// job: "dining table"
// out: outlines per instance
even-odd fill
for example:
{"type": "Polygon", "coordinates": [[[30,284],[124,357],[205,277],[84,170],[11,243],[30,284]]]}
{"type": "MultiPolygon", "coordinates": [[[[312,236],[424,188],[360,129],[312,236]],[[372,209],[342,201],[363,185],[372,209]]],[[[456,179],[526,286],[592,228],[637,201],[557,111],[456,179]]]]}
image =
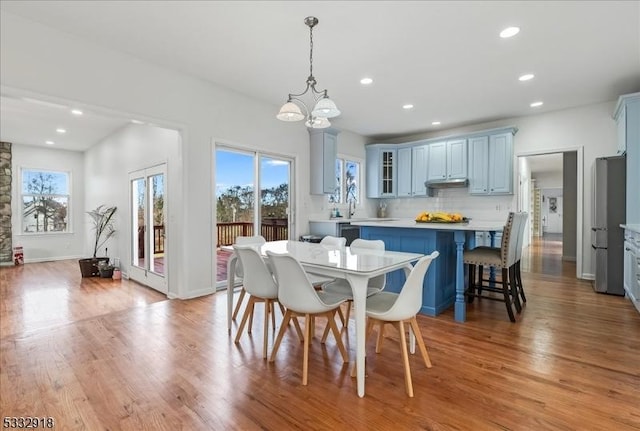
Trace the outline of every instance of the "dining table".
{"type": "MultiPolygon", "coordinates": [[[[338,278],[347,280],[352,289],[356,335],[356,370],[357,392],[360,397],[365,396],[365,361],[367,284],[370,278],[399,269],[404,269],[406,273],[412,269],[412,263],[420,259],[425,254],[384,250],[360,249],[352,249],[347,246],[331,246],[323,244],[287,240],[267,242],[260,246],[260,252],[265,258],[267,251],[282,254],[286,253],[296,258],[307,272],[333,278],[338,278]]],[[[235,286],[235,270],[237,259],[234,253],[228,261],[227,299],[228,329],[231,334],[233,300],[233,290],[235,286]]]]}

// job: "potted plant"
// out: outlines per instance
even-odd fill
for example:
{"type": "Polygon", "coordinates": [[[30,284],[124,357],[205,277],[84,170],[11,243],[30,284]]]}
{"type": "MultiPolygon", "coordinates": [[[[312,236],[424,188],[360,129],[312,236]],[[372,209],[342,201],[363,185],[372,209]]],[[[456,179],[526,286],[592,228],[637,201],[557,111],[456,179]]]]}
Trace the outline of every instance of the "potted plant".
{"type": "Polygon", "coordinates": [[[91,277],[100,275],[99,262],[104,262],[109,265],[109,257],[97,257],[98,251],[106,242],[110,238],[114,235],[116,231],[114,225],[114,217],[117,207],[107,207],[100,205],[94,210],[87,212],[91,218],[95,233],[93,257],[79,260],[82,277],[91,277]]]}

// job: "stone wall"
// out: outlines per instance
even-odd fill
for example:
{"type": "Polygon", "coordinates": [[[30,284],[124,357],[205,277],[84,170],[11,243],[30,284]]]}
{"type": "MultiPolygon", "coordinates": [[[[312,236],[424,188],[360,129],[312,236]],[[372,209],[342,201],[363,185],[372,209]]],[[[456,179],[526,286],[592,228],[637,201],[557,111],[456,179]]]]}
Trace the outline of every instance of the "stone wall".
{"type": "Polygon", "coordinates": [[[5,142],[0,142],[0,264],[13,261],[12,250],[12,225],[11,221],[12,171],[12,154],[11,143],[5,142]]]}

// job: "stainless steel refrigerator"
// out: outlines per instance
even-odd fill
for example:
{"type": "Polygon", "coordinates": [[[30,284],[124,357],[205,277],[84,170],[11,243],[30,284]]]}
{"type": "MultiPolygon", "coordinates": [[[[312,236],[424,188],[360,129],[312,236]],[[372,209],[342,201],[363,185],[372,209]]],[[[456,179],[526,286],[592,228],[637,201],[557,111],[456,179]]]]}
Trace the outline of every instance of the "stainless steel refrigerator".
{"type": "Polygon", "coordinates": [[[620,225],[625,223],[626,211],[626,156],[614,156],[610,157],[598,158],[594,161],[593,174],[592,248],[595,256],[595,280],[593,286],[596,292],[620,295],[624,295],[623,280],[623,260],[624,232],[620,225]]]}

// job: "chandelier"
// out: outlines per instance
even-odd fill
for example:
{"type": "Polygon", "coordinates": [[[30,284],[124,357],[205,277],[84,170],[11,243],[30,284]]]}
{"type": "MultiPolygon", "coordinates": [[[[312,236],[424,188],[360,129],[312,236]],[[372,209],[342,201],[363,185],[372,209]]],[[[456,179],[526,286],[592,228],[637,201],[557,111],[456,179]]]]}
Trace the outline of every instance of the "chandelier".
{"type": "Polygon", "coordinates": [[[313,27],[317,25],[319,21],[316,17],[308,16],[303,22],[309,27],[310,33],[310,73],[306,81],[306,88],[302,93],[296,94],[289,94],[287,101],[281,108],[276,117],[282,121],[299,121],[306,118],[305,126],[312,128],[325,128],[331,125],[328,119],[341,115],[335,103],[328,96],[327,90],[316,90],[317,81],[313,75],[313,27]],[[308,93],[310,89],[313,97],[313,109],[309,110],[308,106],[304,102],[301,97],[308,93]]]}

